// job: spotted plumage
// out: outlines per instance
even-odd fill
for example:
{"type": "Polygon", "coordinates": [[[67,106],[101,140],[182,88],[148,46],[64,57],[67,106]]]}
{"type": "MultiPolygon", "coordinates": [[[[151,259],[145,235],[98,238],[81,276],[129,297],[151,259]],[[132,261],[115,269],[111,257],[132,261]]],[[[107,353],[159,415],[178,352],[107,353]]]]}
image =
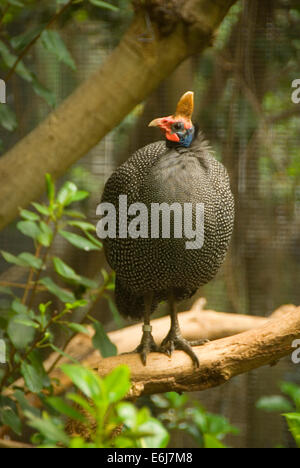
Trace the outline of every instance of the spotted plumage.
{"type": "MultiPolygon", "coordinates": [[[[150,212],[152,203],[168,203],[193,204],[193,221],[195,221],[195,204],[204,203],[204,243],[202,249],[186,250],[186,237],[174,238],[174,217],[171,216],[171,235],[170,239],[162,238],[153,238],[121,239],[117,238],[104,240],[105,253],[109,264],[116,272],[116,288],[115,293],[117,306],[122,316],[140,319],[145,317],[146,297],[151,296],[149,314],[153,312],[159,302],[173,298],[175,302],[191,297],[199,287],[213,278],[224,260],[233,228],[234,212],[234,203],[226,170],[222,164],[216,160],[200,132],[195,136],[188,148],[179,142],[158,141],[141,148],[111,175],[106,184],[101,202],[109,202],[118,207],[118,195],[127,195],[127,205],[138,202],[144,203],[150,212]]],[[[149,215],[149,233],[151,225],[151,220],[149,215]]],[[[132,218],[128,217],[127,222],[132,218]]]]}

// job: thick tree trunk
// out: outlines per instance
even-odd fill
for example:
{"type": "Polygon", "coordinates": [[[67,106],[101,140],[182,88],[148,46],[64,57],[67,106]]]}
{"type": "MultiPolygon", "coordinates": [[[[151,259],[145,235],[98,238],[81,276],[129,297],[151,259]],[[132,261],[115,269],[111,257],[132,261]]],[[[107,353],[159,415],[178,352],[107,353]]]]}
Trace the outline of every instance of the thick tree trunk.
{"type": "Polygon", "coordinates": [[[175,69],[177,65],[190,55],[200,52],[211,43],[216,29],[230,8],[237,0],[187,0],[179,10],[176,0],[149,0],[145,2],[137,2],[137,11],[133,23],[117,47],[102,67],[86,81],[56,110],[41,124],[0,159],[0,230],[16,217],[20,206],[25,206],[42,193],[44,186],[44,175],[48,171],[56,178],[64,174],[69,167],[92,148],[140,102],[144,99],[157,87],[159,83],[175,69]],[[151,30],[146,24],[146,16],[151,19],[151,30]]]}

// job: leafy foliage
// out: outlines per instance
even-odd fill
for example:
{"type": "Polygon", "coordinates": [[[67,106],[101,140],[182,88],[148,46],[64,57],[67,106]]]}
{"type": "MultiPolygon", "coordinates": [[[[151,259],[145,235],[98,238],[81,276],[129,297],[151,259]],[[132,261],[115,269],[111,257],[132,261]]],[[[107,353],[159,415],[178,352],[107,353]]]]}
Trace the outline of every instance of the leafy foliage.
{"type": "Polygon", "coordinates": [[[170,430],[178,429],[186,432],[196,441],[199,447],[204,448],[227,448],[222,441],[227,434],[238,434],[238,429],[229,424],[225,417],[207,412],[198,402],[194,402],[192,406],[189,405],[188,397],[186,394],[180,395],[175,392],[170,392],[163,395],[153,395],[151,398],[152,401],[160,411],[159,418],[163,423],[170,430]]]}
{"type": "MultiPolygon", "coordinates": [[[[57,98],[54,91],[49,84],[42,83],[39,79],[27,57],[33,49],[42,51],[44,58],[50,55],[58,62],[69,68],[74,74],[77,70],[75,61],[70,52],[59,29],[61,25],[61,18],[71,18],[75,21],[79,22],[90,17],[96,17],[95,13],[102,12],[107,15],[114,16],[120,14],[120,6],[125,0],[110,1],[90,0],[54,0],[46,2],[40,2],[36,0],[25,1],[15,0],[2,0],[0,6],[1,29],[0,50],[0,65],[1,75],[7,83],[14,74],[31,86],[33,92],[44,100],[52,109],[57,105],[57,98]],[[23,32],[19,32],[22,26],[23,32]],[[17,35],[13,34],[18,31],[17,35]]],[[[0,104],[0,124],[6,131],[13,132],[18,128],[18,121],[12,103],[16,98],[12,96],[5,105],[0,104]]]]}
{"type": "MultiPolygon", "coordinates": [[[[43,392],[52,392],[52,383],[43,365],[43,349],[49,348],[58,352],[60,356],[68,356],[63,349],[56,347],[53,331],[53,326],[61,328],[66,336],[66,343],[78,333],[89,333],[84,322],[88,321],[89,314],[100,297],[109,297],[108,293],[113,287],[113,276],[104,271],[101,279],[94,280],[80,275],[60,258],[52,254],[52,247],[56,237],[60,236],[69,242],[69,236],[73,235],[70,243],[77,248],[86,250],[84,242],[88,243],[89,250],[101,250],[101,243],[94,237],[95,227],[86,221],[84,215],[80,212],[80,221],[74,221],[74,212],[77,219],[77,213],[69,209],[72,204],[80,202],[89,196],[88,192],[79,190],[74,183],[66,182],[57,193],[51,175],[46,175],[46,184],[48,199],[48,204],[33,203],[34,211],[20,209],[21,220],[17,225],[17,229],[32,240],[35,253],[23,252],[17,256],[5,251],[0,252],[7,263],[21,267],[28,272],[28,282],[22,285],[12,283],[10,287],[0,284],[0,293],[9,297],[1,307],[0,336],[6,342],[8,362],[5,368],[0,368],[0,393],[2,397],[6,389],[13,386],[17,379],[22,376],[24,380],[24,388],[18,388],[17,401],[22,400],[23,407],[26,400],[25,395],[26,390],[35,393],[44,401],[43,392]],[[74,323],[71,316],[79,309],[84,309],[84,314],[81,323],[74,323]],[[48,303],[38,302],[39,294],[48,292],[49,299],[48,303]],[[15,292],[24,289],[21,297],[15,292]],[[53,265],[54,275],[48,276],[53,265]],[[80,236],[71,231],[80,231],[80,236]]],[[[15,398],[5,398],[0,415],[0,421],[8,426],[19,435],[22,431],[22,424],[15,406],[15,398]]],[[[116,349],[107,336],[102,325],[91,316],[96,333],[94,341],[97,348],[106,356],[116,354],[116,349]]],[[[54,430],[54,426],[49,419],[45,424],[49,431],[54,430]]],[[[36,427],[39,423],[35,419],[36,427]]]]}
{"type": "Polygon", "coordinates": [[[39,439],[41,447],[96,448],[107,448],[111,447],[134,448],[138,447],[149,448],[155,447],[162,448],[166,447],[169,440],[168,432],[158,420],[152,417],[150,411],[146,408],[138,409],[131,403],[122,401],[128,392],[130,387],[129,370],[127,366],[119,366],[103,379],[90,370],[80,366],[66,364],[61,367],[65,373],[72,381],[79,393],[71,393],[66,396],[66,400],[59,397],[50,397],[46,399],[47,405],[55,411],[50,414],[45,412],[41,415],[37,416],[26,409],[26,415],[29,421],[29,425],[40,432],[34,437],[39,439]],[[66,416],[75,424],[80,435],[74,436],[65,433],[62,415],[66,416]],[[69,403],[76,402],[76,408],[69,403]]]}
{"type": "Polygon", "coordinates": [[[297,385],[291,382],[281,382],[279,386],[281,391],[285,396],[279,395],[275,395],[263,397],[257,402],[256,407],[259,409],[269,412],[281,412],[285,418],[288,425],[290,431],[296,443],[298,448],[300,448],[300,386],[297,385]]]}

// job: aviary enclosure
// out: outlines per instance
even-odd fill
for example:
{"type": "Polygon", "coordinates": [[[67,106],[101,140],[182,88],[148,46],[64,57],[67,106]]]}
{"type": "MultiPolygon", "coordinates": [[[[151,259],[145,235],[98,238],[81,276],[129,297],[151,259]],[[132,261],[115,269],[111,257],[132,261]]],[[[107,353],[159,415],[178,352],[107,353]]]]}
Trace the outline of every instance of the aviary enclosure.
{"type": "MultiPolygon", "coordinates": [[[[42,0],[1,0],[0,5],[0,339],[0,448],[66,447],[111,449],[103,460],[141,463],[139,448],[154,448],[158,463],[171,462],[169,448],[178,462],[191,463],[196,448],[300,448],[300,188],[300,65],[300,6],[298,0],[42,0]],[[123,193],[133,202],[190,202],[203,201],[204,243],[198,250],[184,250],[180,239],[141,239],[141,225],[135,224],[136,239],[99,239],[100,201],[114,202],[123,193]],[[175,301],[177,305],[181,335],[176,324],[175,301]],[[208,144],[199,142],[198,128],[208,144]],[[206,341],[190,348],[189,341],[206,341]],[[128,159],[139,148],[143,148],[133,160],[128,159]],[[231,191],[235,206],[234,226],[231,191]],[[136,451],[117,452],[120,447],[136,451]],[[126,460],[126,452],[136,458],[126,460]]],[[[175,211],[170,218],[176,228],[175,211]]]]}

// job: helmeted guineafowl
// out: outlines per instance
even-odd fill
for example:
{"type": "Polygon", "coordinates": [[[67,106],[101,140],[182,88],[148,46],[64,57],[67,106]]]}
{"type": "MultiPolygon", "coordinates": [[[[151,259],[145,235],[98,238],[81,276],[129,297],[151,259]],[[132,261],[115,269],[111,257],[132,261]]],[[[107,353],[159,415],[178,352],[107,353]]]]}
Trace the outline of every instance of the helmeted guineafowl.
{"type": "Polygon", "coordinates": [[[160,351],[170,355],[174,349],[181,349],[189,355],[195,364],[199,365],[198,360],[189,342],[182,337],[179,326],[175,307],[176,302],[191,297],[199,287],[213,278],[224,260],[233,228],[234,214],[234,202],[227,173],[223,165],[215,159],[207,143],[194,126],[191,120],[193,109],[193,92],[187,92],[181,97],[174,115],[153,120],[148,126],[158,126],[164,134],[165,140],[150,144],[138,150],[112,174],[105,185],[101,203],[111,203],[116,208],[116,231],[115,236],[103,238],[105,253],[109,264],[116,272],[115,298],[118,309],[123,316],[144,319],[143,336],[137,351],[141,354],[142,362],[146,365],[146,355],[152,351],[160,351]],[[167,299],[170,308],[171,329],[159,348],[155,343],[151,333],[150,316],[159,302],[167,299]],[[195,232],[198,227],[196,209],[202,206],[202,223],[204,220],[204,240],[202,227],[202,241],[197,248],[187,248],[187,241],[191,241],[191,236],[183,228],[181,238],[179,223],[185,221],[184,208],[190,207],[187,213],[192,218],[191,225],[195,232]],[[149,210],[143,228],[135,220],[135,239],[130,234],[130,224],[135,218],[135,214],[142,214],[134,204],[132,210],[128,215],[119,208],[120,196],[126,195],[127,207],[136,203],[142,203],[149,210]],[[157,218],[153,218],[152,206],[159,210],[163,207],[170,207],[170,236],[166,235],[163,223],[167,221],[168,215],[157,229],[157,218]],[[175,208],[180,210],[175,215],[175,208]],[[182,218],[179,212],[182,207],[182,218]],[[128,235],[124,234],[129,227],[128,235]]]}

